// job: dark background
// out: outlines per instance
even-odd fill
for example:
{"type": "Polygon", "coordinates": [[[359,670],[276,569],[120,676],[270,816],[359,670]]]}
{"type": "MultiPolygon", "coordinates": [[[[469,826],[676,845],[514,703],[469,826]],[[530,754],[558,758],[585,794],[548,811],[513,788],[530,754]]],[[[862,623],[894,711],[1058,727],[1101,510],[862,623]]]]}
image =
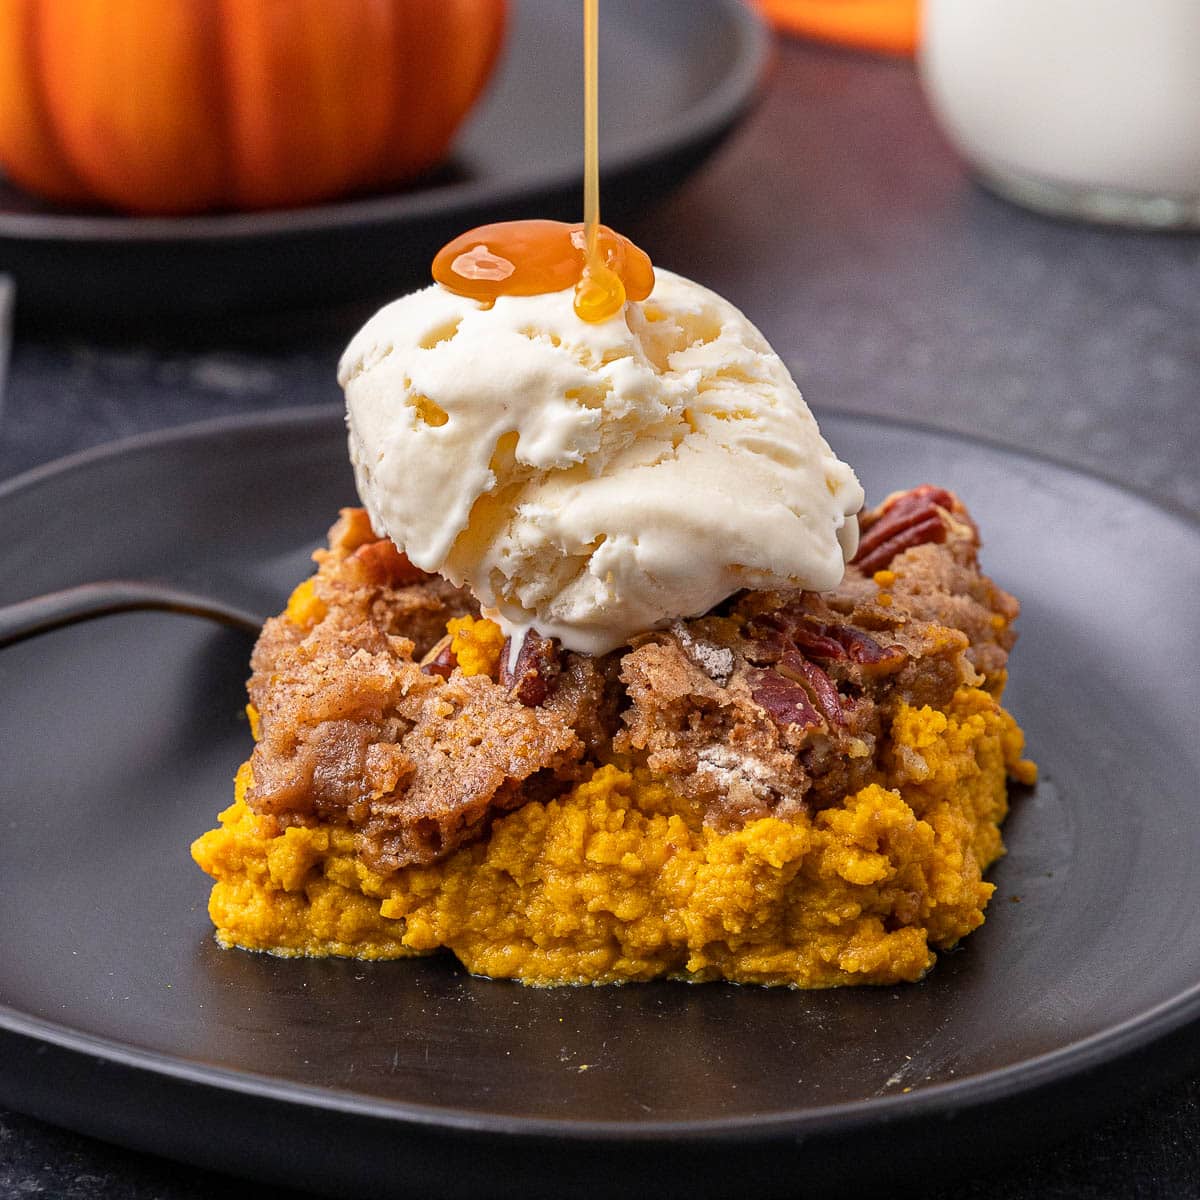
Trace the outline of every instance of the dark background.
{"type": "MultiPolygon", "coordinates": [[[[1098,229],[1043,219],[994,198],[973,184],[934,128],[909,65],[788,42],[782,44],[760,105],[707,167],[624,229],[661,265],[688,274],[742,306],[786,360],[815,410],[887,414],[1045,452],[1145,491],[1172,508],[1200,516],[1200,237],[1098,229]]],[[[68,452],[128,434],[226,414],[336,401],[335,359],[369,307],[306,322],[301,336],[286,320],[248,344],[234,332],[198,346],[80,340],[48,330],[22,330],[15,341],[0,428],[0,479],[68,452]]],[[[1200,1074],[1069,1143],[938,1195],[1006,1200],[1200,1196],[1200,1074]]],[[[284,1195],[97,1143],[12,1113],[0,1112],[0,1197],[57,1196],[67,1200],[198,1200],[203,1197],[284,1195]]]]}

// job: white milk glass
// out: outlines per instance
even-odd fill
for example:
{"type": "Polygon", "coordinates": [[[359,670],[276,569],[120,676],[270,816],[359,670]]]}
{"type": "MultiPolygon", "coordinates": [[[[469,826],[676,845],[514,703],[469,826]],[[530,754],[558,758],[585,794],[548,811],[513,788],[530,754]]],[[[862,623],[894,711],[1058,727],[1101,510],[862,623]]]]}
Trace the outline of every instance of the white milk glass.
{"type": "Polygon", "coordinates": [[[1095,220],[1159,227],[1200,227],[1200,0],[925,0],[919,61],[925,91],[948,136],[991,187],[1017,201],[1043,210],[1095,220]]]}

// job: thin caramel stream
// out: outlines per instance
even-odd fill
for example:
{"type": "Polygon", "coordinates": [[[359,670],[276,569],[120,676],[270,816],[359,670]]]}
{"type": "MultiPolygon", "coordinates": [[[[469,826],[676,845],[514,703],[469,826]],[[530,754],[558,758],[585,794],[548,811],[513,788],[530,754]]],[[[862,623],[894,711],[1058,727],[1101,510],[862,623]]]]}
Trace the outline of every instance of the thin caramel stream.
{"type": "Polygon", "coordinates": [[[607,265],[598,243],[600,224],[598,125],[598,0],[584,0],[584,114],[585,118],[584,225],[586,240],[586,259],[582,277],[576,285],[574,309],[584,321],[599,322],[607,319],[621,309],[627,297],[627,289],[621,276],[607,265]]]}
{"type": "Polygon", "coordinates": [[[574,224],[545,220],[514,221],[481,226],[455,238],[438,253],[433,264],[433,278],[448,290],[489,304],[503,295],[536,295],[575,287],[574,310],[581,319],[598,324],[619,312],[627,299],[645,300],[654,286],[653,268],[647,255],[630,241],[599,222],[598,83],[598,0],[584,0],[584,48],[585,120],[584,223],[574,224]]]}

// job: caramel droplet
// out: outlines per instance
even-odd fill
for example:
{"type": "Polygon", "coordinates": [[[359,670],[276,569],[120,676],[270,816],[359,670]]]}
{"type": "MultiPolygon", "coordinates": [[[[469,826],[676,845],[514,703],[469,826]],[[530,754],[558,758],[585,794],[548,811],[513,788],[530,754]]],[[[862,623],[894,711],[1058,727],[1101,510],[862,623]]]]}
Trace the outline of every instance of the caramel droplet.
{"type": "Polygon", "coordinates": [[[433,260],[433,279],[452,292],[489,304],[500,296],[540,295],[575,286],[574,309],[581,319],[594,323],[604,321],[619,312],[626,300],[646,300],[654,285],[653,267],[647,255],[626,238],[602,224],[597,230],[595,258],[589,263],[584,225],[546,220],[524,220],[485,225],[464,233],[447,244],[433,260]]]}
{"type": "Polygon", "coordinates": [[[627,290],[622,277],[601,261],[585,264],[581,277],[575,287],[574,310],[583,321],[598,323],[608,319],[620,310],[627,297],[627,290]]]}

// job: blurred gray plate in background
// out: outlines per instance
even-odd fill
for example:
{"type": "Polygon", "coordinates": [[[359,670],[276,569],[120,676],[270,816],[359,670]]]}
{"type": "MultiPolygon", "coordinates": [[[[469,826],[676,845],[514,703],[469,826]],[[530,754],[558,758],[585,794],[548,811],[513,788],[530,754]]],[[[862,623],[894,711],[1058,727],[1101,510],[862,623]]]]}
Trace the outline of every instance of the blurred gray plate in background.
{"type": "MultiPolygon", "coordinates": [[[[458,140],[452,159],[437,176],[408,190],[301,209],[181,218],[147,218],[72,212],[45,205],[0,181],[0,271],[11,271],[20,286],[20,318],[89,326],[228,320],[240,313],[323,308],[392,294],[426,281],[432,256],[445,241],[477,223],[528,216],[580,219],[582,208],[582,9],[563,0],[513,0],[508,44],[497,76],[458,140]]],[[[766,63],[769,35],[739,0],[607,0],[601,7],[601,148],[603,216],[612,222],[672,189],[706,157],[747,108],[766,63]]]]}

